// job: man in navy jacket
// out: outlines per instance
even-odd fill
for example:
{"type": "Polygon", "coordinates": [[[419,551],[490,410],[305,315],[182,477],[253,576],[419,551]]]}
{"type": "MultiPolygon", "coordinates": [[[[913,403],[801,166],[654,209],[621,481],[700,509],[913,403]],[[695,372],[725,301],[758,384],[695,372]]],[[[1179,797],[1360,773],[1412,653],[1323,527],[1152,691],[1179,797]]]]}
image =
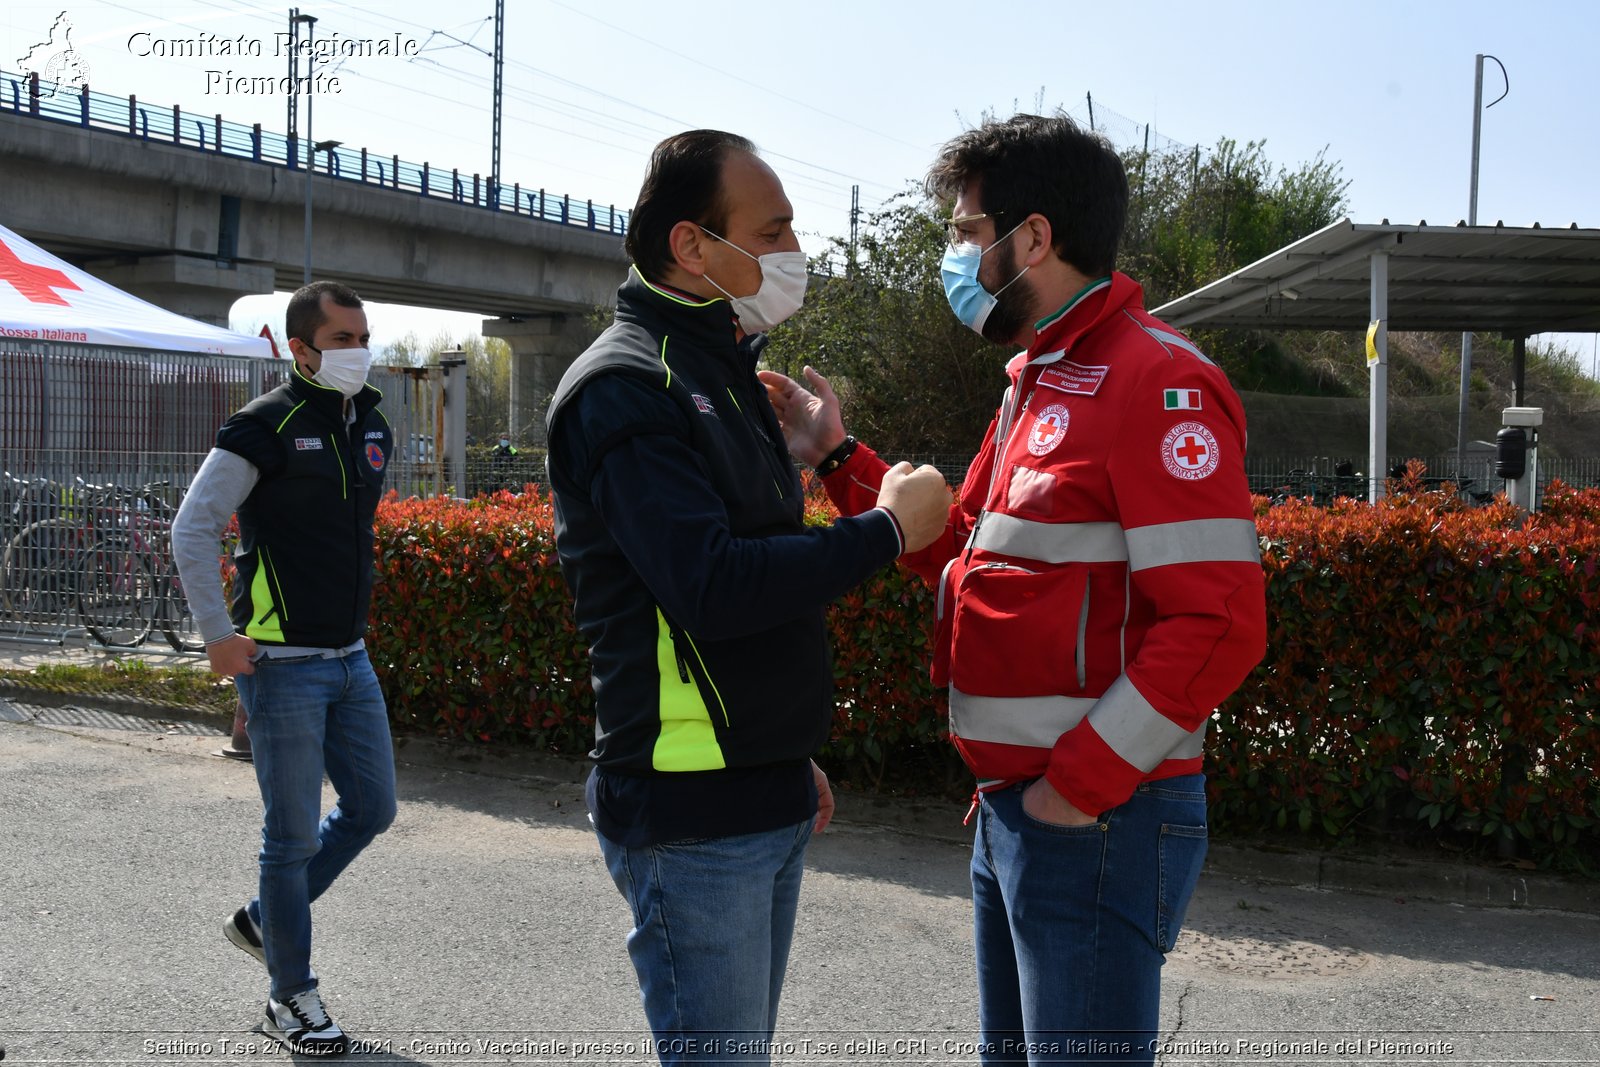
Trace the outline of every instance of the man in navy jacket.
{"type": "Polygon", "coordinates": [[[833,807],[826,777],[809,758],[827,737],[834,712],[824,605],[900,555],[928,543],[945,526],[950,492],[936,469],[902,464],[887,474],[875,508],[825,527],[806,527],[800,483],[754,363],[766,330],[799,307],[807,275],[781,183],[744,137],[694,130],[658,144],[630,223],[628,249],[635,263],[619,292],[616,321],[564,375],[547,415],[558,550],[591,656],[598,720],[588,803],[607,865],[634,918],[628,944],[663,1063],[767,1058],[794,922],[804,851],[810,834],[825,826],[833,807]]]}

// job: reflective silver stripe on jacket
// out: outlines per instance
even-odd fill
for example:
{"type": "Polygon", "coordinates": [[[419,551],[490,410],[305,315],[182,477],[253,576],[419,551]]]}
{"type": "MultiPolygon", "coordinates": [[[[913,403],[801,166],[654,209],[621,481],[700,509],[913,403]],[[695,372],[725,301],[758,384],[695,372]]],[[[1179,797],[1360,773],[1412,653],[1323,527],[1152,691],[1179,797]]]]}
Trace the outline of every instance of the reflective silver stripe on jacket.
{"type": "Polygon", "coordinates": [[[1073,698],[1060,696],[1004,697],[980,696],[964,693],[952,685],[949,690],[950,729],[952,734],[967,740],[1008,744],[1039,748],[1052,748],[1061,736],[1084,719],[1098,702],[1095,698],[1073,698]]]}
{"type": "Polygon", "coordinates": [[[1118,756],[1141,771],[1149,772],[1166,759],[1202,756],[1205,733],[1209,720],[1191,733],[1157,711],[1139,692],[1127,676],[1123,675],[1097,700],[1088,720],[1095,731],[1118,756]]]}
{"type": "Polygon", "coordinates": [[[1173,564],[1211,562],[1242,562],[1260,564],[1258,533],[1254,521],[1247,519],[1207,519],[1178,522],[1133,528],[1125,531],[1130,569],[1136,571],[1173,564]]]}
{"type": "Polygon", "coordinates": [[[1044,523],[1001,513],[989,512],[975,534],[972,546],[978,549],[1050,563],[1081,563],[1120,562],[1128,560],[1128,546],[1121,528],[1117,523],[1044,523]]]}
{"type": "Polygon", "coordinates": [[[949,692],[950,728],[952,735],[966,740],[1053,749],[1059,738],[1088,717],[1096,732],[1122,759],[1146,773],[1165,760],[1201,757],[1209,721],[1190,733],[1157,712],[1123,675],[1101,698],[1078,698],[1059,696],[997,697],[968,694],[951,685],[949,692]]]}

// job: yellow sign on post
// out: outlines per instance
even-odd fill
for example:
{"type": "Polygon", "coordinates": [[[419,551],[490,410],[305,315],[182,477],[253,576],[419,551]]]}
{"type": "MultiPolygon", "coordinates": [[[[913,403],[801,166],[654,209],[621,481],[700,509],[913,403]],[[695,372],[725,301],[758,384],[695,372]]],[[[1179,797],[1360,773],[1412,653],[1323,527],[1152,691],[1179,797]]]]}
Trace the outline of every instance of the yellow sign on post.
{"type": "Polygon", "coordinates": [[[1381,361],[1376,344],[1376,338],[1381,323],[1381,319],[1373,319],[1369,325],[1366,335],[1366,342],[1367,364],[1369,368],[1375,366],[1381,361]]]}

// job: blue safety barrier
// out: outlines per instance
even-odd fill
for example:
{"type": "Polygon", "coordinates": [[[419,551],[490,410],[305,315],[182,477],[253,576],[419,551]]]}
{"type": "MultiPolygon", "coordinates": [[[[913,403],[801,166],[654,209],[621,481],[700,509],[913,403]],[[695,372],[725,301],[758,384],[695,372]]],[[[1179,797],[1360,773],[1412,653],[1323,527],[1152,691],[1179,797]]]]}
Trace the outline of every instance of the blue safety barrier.
{"type": "MultiPolygon", "coordinates": [[[[223,120],[220,114],[209,118],[183,113],[177,105],[168,107],[79,87],[41,82],[37,75],[24,75],[0,69],[0,109],[41,120],[105,131],[262,164],[304,170],[306,147],[286,135],[223,120]]],[[[371,153],[366,148],[339,147],[322,153],[317,169],[332,180],[406,192],[488,210],[500,211],[568,226],[625,235],[630,213],[565,194],[548,194],[544,188],[525,188],[519,183],[495,185],[489,177],[440,168],[371,153]]]]}

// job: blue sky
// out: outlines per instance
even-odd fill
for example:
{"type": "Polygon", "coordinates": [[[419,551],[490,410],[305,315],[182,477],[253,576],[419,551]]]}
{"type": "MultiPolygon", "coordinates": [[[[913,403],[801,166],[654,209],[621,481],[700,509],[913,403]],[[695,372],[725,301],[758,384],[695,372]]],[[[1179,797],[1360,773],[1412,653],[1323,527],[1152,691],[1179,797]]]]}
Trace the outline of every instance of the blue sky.
{"type": "MultiPolygon", "coordinates": [[[[685,6],[618,0],[507,0],[505,179],[621,206],[631,205],[649,148],[666,134],[696,125],[730,129],[753,137],[786,182],[809,247],[847,229],[852,184],[869,210],[917,178],[940,143],[987,112],[1063,107],[1083,118],[1092,92],[1098,122],[1132,135],[1137,125],[1184,144],[1264,140],[1269,158],[1292,166],[1326,149],[1350,181],[1351,214],[1359,221],[1451,223],[1467,215],[1475,53],[1495,54],[1506,66],[1511,93],[1484,115],[1478,220],[1600,227],[1600,90],[1590,53],[1600,32],[1600,5],[1577,0],[1356,2],[1336,4],[1244,2],[1107,4],[1038,0],[899,3],[826,0],[784,5],[708,0],[685,6]]],[[[316,101],[315,135],[411,160],[488,172],[493,1],[302,0],[321,37],[415,41],[420,55],[349,59],[339,71],[340,89],[316,101]]],[[[249,77],[285,74],[272,36],[285,28],[287,8],[256,0],[10,0],[0,11],[0,66],[11,71],[65,10],[93,88],[282,130],[284,98],[208,92],[208,69],[249,77]],[[192,42],[205,36],[260,41],[262,56],[158,56],[152,42],[192,42]]],[[[474,328],[475,318],[393,311],[376,333],[474,328]]],[[[1504,87],[1492,63],[1486,73],[1486,102],[1504,87]]],[[[1567,341],[1587,358],[1595,339],[1585,335],[1567,341]]]]}

